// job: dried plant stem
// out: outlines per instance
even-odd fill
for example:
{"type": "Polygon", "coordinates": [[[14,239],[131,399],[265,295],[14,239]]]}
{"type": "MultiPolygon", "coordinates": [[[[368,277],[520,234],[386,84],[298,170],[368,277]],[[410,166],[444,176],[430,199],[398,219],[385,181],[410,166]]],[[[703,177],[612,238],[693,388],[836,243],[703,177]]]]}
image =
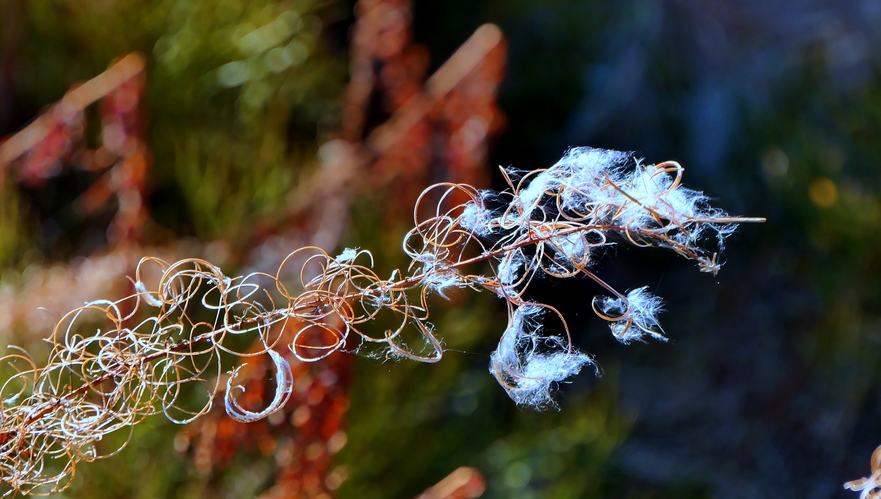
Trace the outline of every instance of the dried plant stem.
{"type": "Polygon", "coordinates": [[[523,175],[515,184],[513,170],[504,171],[511,190],[500,193],[480,191],[466,184],[439,184],[423,192],[413,212],[429,199],[438,200],[429,219],[415,218],[415,226],[404,238],[403,249],[412,261],[406,273],[397,269],[385,280],[372,270],[372,257],[367,250],[347,249],[335,258],[316,246],[291,252],[275,274],[255,273],[232,278],[206,260],[189,259],[170,264],[155,258],[142,258],[133,278],[136,293],[120,300],[92,302],[67,314],[55,327],[47,366],[40,368],[25,354],[13,353],[2,360],[16,371],[0,389],[0,472],[8,493],[54,493],[68,486],[79,461],[100,458],[96,444],[102,437],[161,412],[174,422],[187,423],[209,412],[216,394],[223,392],[225,408],[233,420],[256,421],[280,409],[294,390],[290,364],[277,352],[283,337],[287,347],[300,361],[315,362],[344,348],[372,355],[437,363],[443,355],[443,344],[429,320],[429,296],[455,288],[490,291],[507,303],[510,320],[491,359],[490,370],[515,402],[539,408],[553,405],[552,388],[595,361],[573,347],[567,321],[555,307],[528,299],[526,291],[533,279],[586,276],[612,295],[591,300],[596,315],[607,321],[614,336],[623,342],[664,337],[656,318],[662,303],[642,287],[622,294],[590,270],[598,248],[617,242],[666,248],[697,262],[703,271],[717,272],[722,242],[736,224],[763,219],[732,217],[707,205],[704,195],[681,187],[682,168],[676,163],[628,167],[629,155],[586,148],[572,150],[555,166],[523,175]],[[236,401],[238,368],[231,370],[222,391],[225,355],[268,355],[275,367],[275,396],[262,411],[243,407],[236,401]],[[262,348],[241,353],[228,338],[248,333],[262,348]],[[559,319],[564,335],[541,335],[543,314],[559,319]],[[704,249],[705,234],[715,235],[717,250],[704,249]],[[204,387],[204,399],[184,390],[183,386],[204,387]],[[366,326],[377,321],[393,325],[380,332],[366,326]],[[470,267],[485,268],[490,261],[490,274],[466,273],[470,267]],[[160,270],[156,284],[148,286],[150,268],[160,270]]]}

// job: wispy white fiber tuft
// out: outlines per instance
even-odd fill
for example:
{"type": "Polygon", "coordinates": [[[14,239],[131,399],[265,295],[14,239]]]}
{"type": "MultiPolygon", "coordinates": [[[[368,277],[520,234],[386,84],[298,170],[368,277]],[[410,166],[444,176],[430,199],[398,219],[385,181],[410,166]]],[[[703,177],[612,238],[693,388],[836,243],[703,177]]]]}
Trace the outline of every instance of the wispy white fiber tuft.
{"type": "MultiPolygon", "coordinates": [[[[696,243],[708,231],[715,232],[721,250],[725,239],[736,228],[736,224],[708,223],[710,219],[728,217],[727,212],[708,206],[709,198],[701,192],[683,187],[678,183],[682,170],[678,164],[669,162],[658,165],[644,165],[629,153],[584,147],[570,149],[561,160],[548,169],[526,178],[525,185],[514,197],[512,205],[516,210],[508,210],[503,222],[505,228],[524,227],[540,218],[551,219],[556,217],[554,203],[569,216],[583,220],[616,225],[638,230],[661,229],[677,244],[687,245],[696,243]],[[635,164],[632,168],[627,167],[628,163],[635,164]]],[[[510,170],[509,175],[516,176],[517,172],[510,170]]]]}
{"type": "Polygon", "coordinates": [[[517,250],[506,253],[502,258],[498,267],[498,274],[499,282],[504,285],[511,285],[518,281],[520,273],[524,265],[526,260],[521,251],[517,250]]]}
{"type": "Polygon", "coordinates": [[[589,209],[595,204],[612,195],[605,188],[607,175],[614,179],[618,178],[620,169],[630,160],[631,154],[624,152],[584,147],[570,149],[551,169],[557,172],[561,189],[560,195],[565,209],[589,209]]]}
{"type": "Polygon", "coordinates": [[[670,172],[662,171],[654,165],[648,166],[638,165],[635,171],[618,183],[619,192],[614,204],[619,208],[614,213],[614,220],[633,228],[657,225],[656,216],[667,221],[682,222],[688,217],[699,217],[704,215],[698,205],[705,204],[707,198],[700,192],[681,187],[673,188],[674,178],[670,172]]]}
{"type": "Polygon", "coordinates": [[[537,175],[529,182],[528,186],[519,192],[519,201],[522,207],[524,217],[529,218],[534,210],[538,208],[540,200],[545,192],[554,188],[558,185],[556,177],[550,169],[537,175]]]}
{"type": "Polygon", "coordinates": [[[491,210],[487,209],[482,202],[474,201],[469,201],[465,206],[459,221],[460,226],[474,234],[480,236],[484,236],[488,234],[492,231],[493,214],[491,210]]]}
{"type": "Polygon", "coordinates": [[[413,257],[413,262],[419,262],[423,264],[419,272],[423,274],[422,281],[428,288],[437,293],[445,299],[449,299],[445,294],[446,289],[466,287],[467,285],[459,271],[450,267],[445,260],[430,252],[425,252],[413,257]]]}
{"type": "Polygon", "coordinates": [[[358,255],[358,248],[345,248],[340,255],[336,256],[335,260],[339,263],[348,263],[353,261],[358,255]]]}
{"type": "Polygon", "coordinates": [[[615,319],[610,322],[610,328],[614,336],[623,343],[627,344],[633,341],[645,341],[645,337],[649,336],[662,341],[667,341],[657,319],[657,315],[663,311],[662,304],[662,299],[650,293],[647,287],[642,287],[628,292],[625,300],[618,298],[608,298],[598,301],[600,311],[605,315],[615,319]]]}
{"type": "Polygon", "coordinates": [[[585,261],[588,256],[589,249],[586,238],[583,233],[574,232],[567,234],[553,237],[550,241],[557,254],[564,260],[578,262],[585,261]]]}
{"type": "Polygon", "coordinates": [[[579,373],[585,365],[594,365],[593,359],[589,356],[567,348],[559,338],[543,337],[539,335],[540,325],[533,321],[542,313],[543,309],[537,306],[526,305],[518,308],[513,314],[496,351],[491,354],[490,370],[497,378],[512,400],[518,404],[532,407],[538,409],[556,406],[551,394],[553,386],[579,373]]]}

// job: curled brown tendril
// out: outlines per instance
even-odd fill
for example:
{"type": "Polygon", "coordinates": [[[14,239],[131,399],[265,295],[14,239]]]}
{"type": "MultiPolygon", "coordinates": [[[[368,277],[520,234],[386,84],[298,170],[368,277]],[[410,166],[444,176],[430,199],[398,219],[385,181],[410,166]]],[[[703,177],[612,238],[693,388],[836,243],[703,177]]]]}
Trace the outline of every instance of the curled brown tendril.
{"type": "Polygon", "coordinates": [[[93,301],[69,313],[59,321],[48,341],[52,348],[45,366],[40,368],[25,351],[14,350],[1,360],[10,371],[0,390],[0,469],[7,493],[57,493],[71,482],[78,463],[112,455],[120,449],[102,449],[98,444],[106,434],[130,429],[145,417],[161,413],[175,423],[186,423],[208,412],[221,392],[228,414],[241,422],[260,419],[279,409],[289,397],[293,381],[290,367],[278,351],[287,347],[300,361],[315,362],[339,350],[369,349],[387,356],[437,363],[443,355],[443,344],[429,320],[428,296],[457,288],[490,291],[508,303],[509,323],[491,360],[491,371],[516,402],[537,407],[553,405],[549,390],[594,361],[573,348],[565,318],[550,305],[531,302],[524,294],[530,282],[537,277],[565,278],[584,275],[613,295],[590,302],[597,315],[608,322],[614,335],[625,342],[649,336],[664,339],[655,317],[661,304],[642,287],[622,294],[590,271],[596,249],[618,240],[640,246],[665,247],[699,263],[702,270],[718,271],[717,252],[703,249],[704,233],[715,234],[719,244],[737,223],[761,220],[734,218],[707,206],[704,195],[681,187],[682,168],[674,162],[627,168],[624,153],[585,148],[571,150],[556,166],[517,177],[513,170],[503,170],[511,189],[498,194],[462,184],[438,184],[426,190],[417,202],[414,228],[404,238],[403,249],[412,262],[406,272],[395,270],[386,280],[374,271],[370,252],[348,248],[336,257],[312,246],[291,252],[275,274],[255,273],[231,278],[210,262],[191,258],[170,264],[155,258],[142,258],[133,277],[136,293],[115,301],[93,301]],[[236,399],[244,389],[235,385],[237,370],[225,375],[233,356],[270,355],[276,370],[276,396],[261,410],[242,406],[236,399]],[[564,337],[542,336],[541,316],[558,317],[564,337]],[[381,317],[394,326],[379,332],[367,325],[381,317]],[[243,335],[259,339],[260,351],[241,349],[254,343],[235,340],[243,335]]]}
{"type": "Polygon", "coordinates": [[[844,488],[854,491],[860,491],[860,499],[876,499],[881,498],[881,445],[873,453],[871,457],[871,474],[867,477],[845,483],[844,488]]]}

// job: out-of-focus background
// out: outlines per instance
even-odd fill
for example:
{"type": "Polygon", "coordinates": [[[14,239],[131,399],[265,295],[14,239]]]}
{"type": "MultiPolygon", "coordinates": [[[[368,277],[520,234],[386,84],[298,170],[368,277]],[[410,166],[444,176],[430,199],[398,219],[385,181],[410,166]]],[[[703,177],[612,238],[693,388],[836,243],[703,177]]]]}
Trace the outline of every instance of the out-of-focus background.
{"type": "Polygon", "coordinates": [[[404,264],[399,240],[412,222],[412,203],[424,187],[439,180],[502,187],[496,164],[528,169],[550,166],[572,145],[633,151],[648,162],[679,161],[686,167],[685,185],[705,191],[730,214],[768,217],[766,224],[743,226],[729,242],[725,265],[715,279],[666,251],[617,247],[596,271],[622,290],[647,285],[666,302],[662,321],[670,342],[621,346],[585,305],[597,290],[590,282],[540,283],[538,292],[570,318],[578,347],[596,356],[604,375],[585,372],[558,391],[559,411],[539,412],[516,407],[487,371],[489,355],[505,326],[505,310],[491,296],[457,293],[433,312],[449,351],[441,363],[388,362],[345,353],[313,365],[295,365],[297,393],[285,410],[261,423],[238,425],[217,412],[185,428],[154,416],[137,427],[126,450],[108,460],[82,464],[67,497],[413,497],[430,490],[484,491],[484,497],[625,498],[857,497],[841,484],[869,474],[869,458],[881,439],[881,200],[881,4],[874,0],[781,2],[452,0],[411,4],[408,0],[196,0],[3,0],[0,4],[0,223],[0,329],[3,343],[26,346],[39,358],[55,319],[89,299],[122,297],[131,290],[125,279],[141,256],[206,258],[234,275],[256,270],[272,273],[288,252],[311,243],[333,253],[350,245],[374,250],[380,275],[404,264]]]}

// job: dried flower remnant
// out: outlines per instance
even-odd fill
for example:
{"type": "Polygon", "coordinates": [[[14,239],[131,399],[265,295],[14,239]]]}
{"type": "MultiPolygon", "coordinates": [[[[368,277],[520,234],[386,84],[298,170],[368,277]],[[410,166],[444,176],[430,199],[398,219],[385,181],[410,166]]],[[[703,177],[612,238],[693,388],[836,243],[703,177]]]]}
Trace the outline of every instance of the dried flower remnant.
{"type": "Polygon", "coordinates": [[[539,318],[544,311],[543,307],[535,305],[524,305],[519,307],[511,314],[508,327],[504,332],[498,348],[491,356],[491,372],[495,375],[512,399],[519,404],[540,408],[554,404],[550,391],[552,383],[563,381],[578,373],[584,366],[594,364],[590,356],[575,352],[559,338],[541,336],[539,318]]]}
{"type": "Polygon", "coordinates": [[[667,339],[663,334],[656,317],[658,313],[662,311],[662,300],[648,292],[646,286],[628,292],[626,298],[595,298],[593,304],[595,313],[610,322],[610,328],[614,336],[623,343],[627,344],[634,340],[643,341],[646,335],[662,341],[667,339]]]}
{"type": "Polygon", "coordinates": [[[670,249],[706,268],[718,268],[716,254],[737,223],[763,220],[732,217],[708,205],[706,196],[680,186],[683,169],[673,161],[645,167],[623,153],[584,148],[573,149],[552,168],[526,173],[503,169],[511,189],[501,193],[480,191],[467,184],[440,183],[424,191],[414,207],[415,226],[405,237],[402,248],[412,261],[408,271],[394,270],[386,280],[374,271],[370,252],[346,248],[337,258],[314,246],[292,252],[274,275],[259,273],[231,277],[209,262],[193,258],[170,264],[154,258],[143,258],[135,274],[135,293],[118,301],[95,301],[67,314],[54,329],[47,366],[39,367],[26,355],[14,352],[2,360],[16,369],[0,391],[0,470],[9,491],[50,493],[65,489],[79,461],[106,456],[97,444],[104,435],[137,424],[146,416],[160,413],[181,424],[206,415],[221,392],[230,415],[245,422],[265,417],[284,405],[295,383],[288,361],[278,352],[286,349],[301,362],[316,362],[341,349],[357,348],[361,353],[429,362],[440,361],[444,347],[430,320],[428,296],[454,287],[490,291],[507,302],[510,321],[491,360],[491,370],[515,402],[537,408],[553,406],[552,389],[595,361],[572,346],[571,334],[563,316],[552,306],[528,300],[524,295],[533,278],[587,276],[613,296],[593,299],[594,309],[621,342],[664,337],[656,319],[662,303],[642,287],[623,295],[589,270],[598,248],[616,241],[670,249]],[[255,413],[236,400],[248,400],[248,391],[236,386],[235,370],[225,384],[222,378],[229,354],[241,356],[270,355],[276,375],[275,394],[267,408],[255,413]],[[256,339],[257,350],[235,351],[225,339],[246,334],[256,339]],[[561,336],[543,335],[541,318],[557,316],[562,327],[561,336]],[[366,326],[378,317],[395,318],[397,326],[378,332],[366,326]],[[160,270],[158,283],[145,282],[149,267],[160,270]],[[489,274],[478,273],[486,261],[497,263],[489,274]],[[708,238],[715,242],[713,249],[702,246],[708,238]]]}

